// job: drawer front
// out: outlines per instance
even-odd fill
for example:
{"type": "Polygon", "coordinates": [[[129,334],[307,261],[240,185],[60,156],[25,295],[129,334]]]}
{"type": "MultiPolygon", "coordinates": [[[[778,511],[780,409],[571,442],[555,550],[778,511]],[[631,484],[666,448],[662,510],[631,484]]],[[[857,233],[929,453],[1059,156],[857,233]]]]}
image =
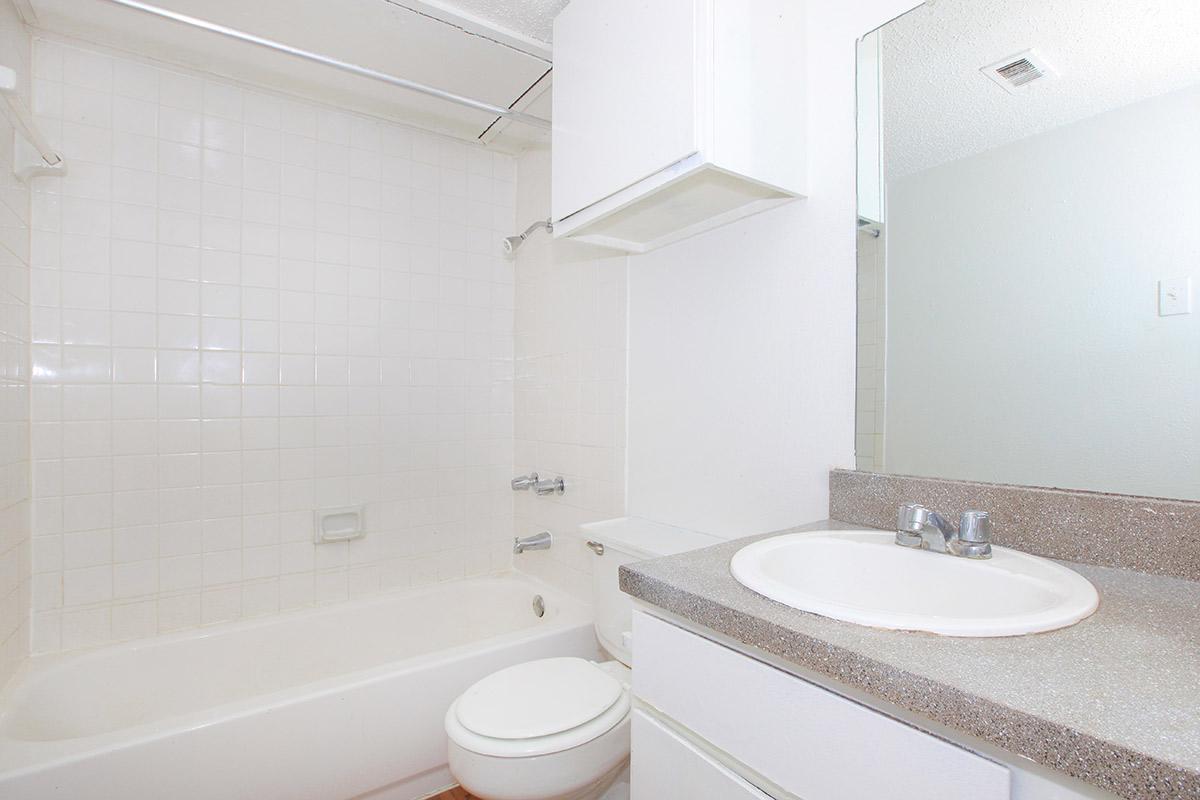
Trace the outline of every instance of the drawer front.
{"type": "Polygon", "coordinates": [[[807,800],[959,800],[1009,800],[1010,777],[1008,769],[775,668],[639,611],[634,616],[634,692],[639,698],[780,787],[807,800]]]}
{"type": "Polygon", "coordinates": [[[631,800],[772,800],[771,798],[642,711],[635,710],[632,723],[631,800]]]}

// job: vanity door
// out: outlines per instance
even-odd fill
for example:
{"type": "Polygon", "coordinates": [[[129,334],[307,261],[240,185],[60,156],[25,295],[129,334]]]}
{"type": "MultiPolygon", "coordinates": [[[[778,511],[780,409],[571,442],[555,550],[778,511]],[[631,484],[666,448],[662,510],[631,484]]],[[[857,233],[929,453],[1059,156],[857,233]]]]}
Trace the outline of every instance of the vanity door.
{"type": "Polygon", "coordinates": [[[634,619],[634,691],[638,701],[736,763],[793,796],[811,800],[1010,800],[1010,773],[1006,767],[781,670],[638,610],[634,619]]]}
{"type": "Polygon", "coordinates": [[[785,800],[768,795],[705,752],[642,710],[635,710],[632,721],[631,800],[774,800],[785,800]]]}

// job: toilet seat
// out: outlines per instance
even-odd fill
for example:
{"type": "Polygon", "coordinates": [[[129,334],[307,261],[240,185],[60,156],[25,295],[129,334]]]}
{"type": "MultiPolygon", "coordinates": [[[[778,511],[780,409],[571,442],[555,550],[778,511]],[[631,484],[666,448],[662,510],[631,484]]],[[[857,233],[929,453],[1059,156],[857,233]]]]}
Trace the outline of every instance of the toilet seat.
{"type": "Polygon", "coordinates": [[[493,673],[473,685],[454,702],[446,714],[446,732],[463,749],[483,755],[517,758],[555,753],[587,743],[609,731],[627,716],[631,704],[627,688],[606,669],[581,658],[551,658],[527,662],[493,673]]]}

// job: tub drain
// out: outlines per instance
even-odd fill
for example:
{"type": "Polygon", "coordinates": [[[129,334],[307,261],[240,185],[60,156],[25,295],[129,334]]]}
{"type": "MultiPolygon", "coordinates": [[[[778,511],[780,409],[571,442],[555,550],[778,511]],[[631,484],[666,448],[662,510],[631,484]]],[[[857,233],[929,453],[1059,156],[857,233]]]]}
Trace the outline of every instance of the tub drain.
{"type": "Polygon", "coordinates": [[[545,606],[543,598],[541,595],[535,595],[532,602],[532,607],[536,616],[540,618],[544,616],[545,610],[545,606]]]}

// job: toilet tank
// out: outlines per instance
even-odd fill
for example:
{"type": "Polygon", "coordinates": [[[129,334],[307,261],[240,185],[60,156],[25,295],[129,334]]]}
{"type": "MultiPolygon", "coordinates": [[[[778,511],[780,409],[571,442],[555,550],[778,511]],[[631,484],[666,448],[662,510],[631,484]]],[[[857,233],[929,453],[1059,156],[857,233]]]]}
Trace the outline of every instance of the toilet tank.
{"type": "Polygon", "coordinates": [[[613,657],[627,665],[631,665],[632,599],[619,588],[619,568],[622,564],[679,553],[720,543],[718,538],[694,531],[662,524],[635,517],[624,517],[580,526],[580,532],[596,552],[602,545],[603,553],[593,558],[592,579],[592,596],[596,633],[602,647],[613,657]]]}

